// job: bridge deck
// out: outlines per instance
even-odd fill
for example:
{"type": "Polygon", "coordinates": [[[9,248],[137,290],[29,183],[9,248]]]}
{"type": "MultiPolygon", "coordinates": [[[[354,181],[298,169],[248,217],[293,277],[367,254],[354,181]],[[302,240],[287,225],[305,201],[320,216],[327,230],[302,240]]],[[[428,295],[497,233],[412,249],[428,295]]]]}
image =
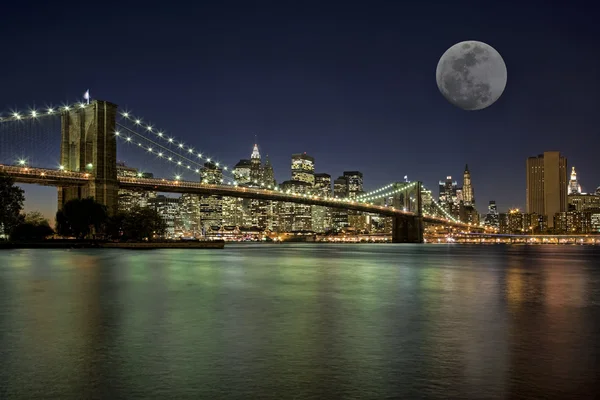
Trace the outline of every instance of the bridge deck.
{"type": "Polygon", "coordinates": [[[84,173],[58,170],[35,168],[0,165],[0,174],[3,173],[12,177],[16,182],[30,184],[35,184],[47,186],[82,186],[88,184],[93,177],[90,174],[84,173]]]}
{"type": "MultiPolygon", "coordinates": [[[[416,217],[414,213],[389,207],[374,205],[352,201],[344,201],[328,198],[299,194],[295,195],[272,190],[225,185],[216,185],[187,181],[125,177],[118,177],[119,187],[123,189],[152,191],[168,193],[183,193],[203,195],[216,195],[241,198],[247,198],[287,202],[302,204],[323,206],[332,208],[352,210],[394,217],[416,217]]],[[[15,166],[0,165],[0,173],[4,173],[14,178],[16,182],[52,186],[82,186],[88,184],[94,177],[87,173],[15,166]]],[[[456,223],[440,218],[432,216],[423,216],[423,222],[467,227],[466,224],[456,223]]]]}

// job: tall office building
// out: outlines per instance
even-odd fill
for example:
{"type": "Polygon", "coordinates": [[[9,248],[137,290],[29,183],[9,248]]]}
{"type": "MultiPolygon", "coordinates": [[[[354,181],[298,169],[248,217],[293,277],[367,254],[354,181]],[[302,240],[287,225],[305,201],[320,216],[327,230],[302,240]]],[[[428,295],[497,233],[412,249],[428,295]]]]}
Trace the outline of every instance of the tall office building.
{"type": "Polygon", "coordinates": [[[233,170],[233,174],[236,181],[239,185],[245,185],[251,183],[251,160],[246,159],[242,159],[234,166],[233,170]]]}
{"type": "Polygon", "coordinates": [[[581,194],[582,190],[577,180],[577,175],[575,169],[574,165],[572,168],[568,188],[568,193],[569,195],[574,194],[581,194]]]}
{"type": "Polygon", "coordinates": [[[457,182],[452,180],[452,176],[447,176],[445,181],[439,181],[439,194],[438,201],[441,207],[449,213],[455,215],[457,210],[458,200],[458,195],[460,194],[462,198],[462,192],[458,193],[457,182]]]}
{"type": "Polygon", "coordinates": [[[466,165],[463,177],[463,183],[462,194],[464,205],[469,206],[474,206],[475,203],[474,192],[471,181],[471,177],[468,165],[466,165]]]}
{"type": "Polygon", "coordinates": [[[178,228],[180,226],[181,214],[181,198],[168,197],[163,195],[159,195],[154,198],[148,200],[148,207],[153,209],[162,217],[166,224],[165,237],[170,238],[182,235],[178,228]]]}
{"type": "Polygon", "coordinates": [[[343,175],[347,182],[347,196],[352,199],[354,199],[358,196],[363,192],[363,174],[358,171],[344,171],[343,175]]]}
{"type": "Polygon", "coordinates": [[[261,157],[259,151],[258,146],[255,142],[251,156],[250,163],[250,175],[251,185],[259,185],[262,180],[262,168],[261,157]]]}
{"type": "MultiPolygon", "coordinates": [[[[331,222],[332,212],[331,208],[322,206],[312,206],[312,230],[319,233],[325,232],[331,229],[331,222]]],[[[331,197],[332,193],[331,188],[331,175],[324,173],[315,174],[315,184],[314,189],[319,197],[331,197]]]]}
{"type": "Polygon", "coordinates": [[[200,196],[193,194],[182,194],[180,201],[180,206],[181,224],[180,228],[184,237],[198,237],[201,233],[201,224],[200,201],[200,196]]]}
{"type": "Polygon", "coordinates": [[[265,163],[263,167],[262,176],[262,183],[263,183],[265,187],[272,188],[276,185],[276,181],[274,175],[274,170],[272,165],[269,159],[268,154],[265,159],[265,163]]]}
{"type": "MultiPolygon", "coordinates": [[[[201,223],[203,234],[210,227],[220,227],[222,224],[222,207],[223,197],[215,195],[202,195],[199,200],[199,206],[201,219],[201,223]]],[[[221,184],[223,180],[223,174],[221,168],[217,167],[215,163],[207,161],[201,171],[201,178],[203,183],[210,184],[221,184]]]]}
{"type": "MultiPolygon", "coordinates": [[[[343,175],[346,179],[347,183],[347,196],[352,199],[354,199],[363,193],[363,174],[358,171],[344,171],[343,175]]],[[[357,230],[368,230],[370,227],[370,218],[364,213],[353,210],[347,210],[348,220],[348,226],[355,228],[357,230]]]]}
{"type": "MultiPolygon", "coordinates": [[[[148,200],[156,197],[156,192],[150,191],[140,191],[123,189],[119,189],[118,194],[118,210],[121,212],[128,212],[137,207],[143,208],[148,206],[148,200]]],[[[130,177],[151,178],[154,176],[150,173],[141,173],[135,168],[127,166],[121,162],[117,164],[117,176],[130,177]]]]}
{"type": "MultiPolygon", "coordinates": [[[[312,214],[310,205],[300,204],[285,202],[278,202],[278,210],[279,220],[277,225],[280,232],[301,231],[312,231],[312,214]]],[[[304,194],[309,193],[312,189],[313,185],[307,182],[297,180],[283,181],[280,186],[280,187],[283,192],[304,194]]]]}
{"type": "MultiPolygon", "coordinates": [[[[333,229],[338,230],[344,229],[348,227],[348,211],[343,209],[332,209],[332,225],[333,229]]],[[[346,177],[341,176],[334,180],[333,189],[333,194],[335,198],[344,198],[348,197],[348,182],[346,177]]]]}
{"type": "Polygon", "coordinates": [[[308,183],[313,186],[315,182],[315,177],[314,172],[315,168],[314,163],[314,158],[310,156],[305,153],[299,154],[293,154],[291,162],[291,169],[292,181],[300,181],[308,183]]]}
{"type": "Polygon", "coordinates": [[[555,214],[567,211],[567,160],[558,152],[546,152],[536,157],[528,157],[526,164],[526,194],[527,214],[533,214],[533,213],[547,217],[549,228],[554,228],[554,218],[555,214]]]}
{"type": "Polygon", "coordinates": [[[497,209],[496,203],[493,199],[489,203],[488,208],[488,212],[485,217],[485,225],[491,227],[495,228],[499,228],[499,215],[497,209]]]}

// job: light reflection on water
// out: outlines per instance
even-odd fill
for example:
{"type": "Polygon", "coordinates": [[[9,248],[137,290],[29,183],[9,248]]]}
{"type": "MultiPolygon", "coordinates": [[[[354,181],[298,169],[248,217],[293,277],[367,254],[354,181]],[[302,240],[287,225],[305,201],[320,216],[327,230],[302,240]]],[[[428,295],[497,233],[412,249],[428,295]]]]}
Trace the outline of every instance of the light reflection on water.
{"type": "Polygon", "coordinates": [[[600,249],[585,247],[354,245],[297,245],[228,246],[225,250],[162,250],[141,252],[113,250],[17,250],[0,252],[0,398],[178,398],[462,398],[485,399],[518,398],[593,398],[600,350],[600,249]]]}

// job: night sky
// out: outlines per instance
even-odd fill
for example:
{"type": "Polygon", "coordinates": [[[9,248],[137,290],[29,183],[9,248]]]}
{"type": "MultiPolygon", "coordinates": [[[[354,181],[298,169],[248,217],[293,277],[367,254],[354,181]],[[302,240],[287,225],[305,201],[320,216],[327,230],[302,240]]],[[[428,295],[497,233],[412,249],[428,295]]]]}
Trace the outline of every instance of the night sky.
{"type": "MultiPolygon", "coordinates": [[[[249,157],[256,134],[262,155],[269,154],[278,181],[290,179],[290,154],[304,151],[316,158],[316,172],[328,172],[334,179],[345,170],[361,170],[368,190],[407,177],[422,181],[437,194],[437,181],[450,174],[462,184],[463,165],[469,163],[479,212],[484,212],[490,199],[496,200],[501,210],[525,204],[525,159],[545,151],[560,150],[577,169],[584,190],[593,192],[600,183],[598,163],[600,92],[600,25],[592,3],[565,2],[563,6],[549,6],[547,1],[523,2],[394,1],[329,2],[282,1],[264,2],[219,1],[211,5],[187,5],[163,2],[161,6],[80,2],[72,4],[10,2],[1,6],[0,33],[2,40],[0,110],[79,100],[88,87],[93,98],[112,101],[230,165],[249,157]],[[508,84],[500,100],[485,110],[468,112],[454,107],[439,93],[434,76],[439,57],[452,45],[463,40],[478,40],[489,44],[501,53],[508,68],[508,84]]],[[[27,187],[27,209],[40,209],[51,216],[56,210],[55,189],[27,187]]],[[[120,148],[119,159],[147,170],[153,160],[136,150],[120,148]]],[[[156,161],[154,171],[158,175],[171,175],[171,166],[156,161]]]]}

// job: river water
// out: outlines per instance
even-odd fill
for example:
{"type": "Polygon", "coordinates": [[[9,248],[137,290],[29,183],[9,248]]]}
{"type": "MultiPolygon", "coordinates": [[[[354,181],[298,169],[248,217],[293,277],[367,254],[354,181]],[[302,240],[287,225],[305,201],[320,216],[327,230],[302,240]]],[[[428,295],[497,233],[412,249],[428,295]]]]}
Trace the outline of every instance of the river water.
{"type": "Polygon", "coordinates": [[[360,245],[229,245],[223,250],[6,250],[0,252],[0,399],[384,399],[589,399],[595,397],[600,371],[600,248],[569,246],[360,245]]]}

